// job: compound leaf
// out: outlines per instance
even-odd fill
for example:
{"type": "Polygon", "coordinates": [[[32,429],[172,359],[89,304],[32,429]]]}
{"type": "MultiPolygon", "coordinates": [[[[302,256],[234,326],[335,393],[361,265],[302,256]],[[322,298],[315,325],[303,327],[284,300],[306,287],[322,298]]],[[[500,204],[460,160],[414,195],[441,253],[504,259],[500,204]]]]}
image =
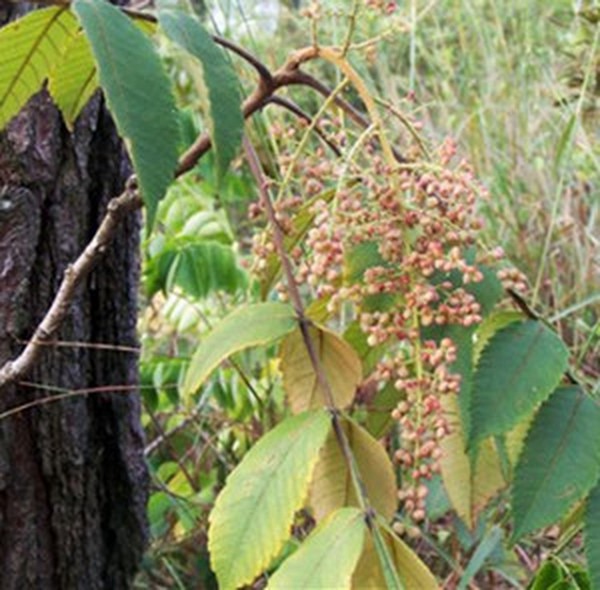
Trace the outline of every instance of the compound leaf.
{"type": "Polygon", "coordinates": [[[205,98],[208,105],[210,135],[215,154],[217,178],[222,178],[240,146],[243,134],[244,118],[241,109],[241,96],[237,77],[231,65],[220,48],[216,45],[211,36],[195,18],[176,10],[164,10],[159,12],[159,21],[168,37],[197,59],[202,66],[203,80],[207,90],[205,98]]]}
{"type": "Polygon", "coordinates": [[[512,498],[515,525],[513,533],[514,541],[529,532],[547,525],[563,516],[575,502],[582,499],[598,480],[600,473],[600,405],[577,387],[562,387],[557,389],[541,407],[535,418],[527,436],[516,467],[512,498]]]}
{"type": "Polygon", "coordinates": [[[297,322],[294,310],[290,305],[276,302],[265,302],[238,308],[219,323],[205,338],[195,352],[190,363],[183,387],[183,395],[188,396],[196,391],[212,371],[224,360],[235,353],[253,346],[269,344],[293,330],[297,326],[297,322]]]}
{"type": "Polygon", "coordinates": [[[295,512],[302,507],[319,453],[331,428],[331,418],[325,410],[313,410],[287,419],[263,437],[248,453],[228,478],[224,489],[218,497],[211,513],[208,545],[212,564],[222,590],[234,590],[250,582],[266,568],[281,549],[289,535],[295,512]]]}
{"type": "Polygon", "coordinates": [[[78,22],[66,7],[50,7],[34,11],[0,29],[0,130],[17,114],[31,96],[38,92],[52,71],[63,59],[64,50],[78,30],[78,22]]]}
{"type": "Polygon", "coordinates": [[[271,579],[267,587],[268,590],[293,589],[297,590],[323,588],[350,589],[351,578],[363,548],[366,530],[362,512],[355,508],[341,508],[332,514],[316,528],[293,555],[285,561],[271,579]]]}
{"type": "Polygon", "coordinates": [[[75,0],[72,6],[80,21],[89,41],[98,70],[99,80],[119,132],[128,145],[147,212],[148,228],[152,227],[158,203],[172,180],[177,162],[177,149],[179,138],[179,127],[176,107],[169,80],[162,67],[160,59],[148,37],[121,11],[104,0],[75,0]]]}

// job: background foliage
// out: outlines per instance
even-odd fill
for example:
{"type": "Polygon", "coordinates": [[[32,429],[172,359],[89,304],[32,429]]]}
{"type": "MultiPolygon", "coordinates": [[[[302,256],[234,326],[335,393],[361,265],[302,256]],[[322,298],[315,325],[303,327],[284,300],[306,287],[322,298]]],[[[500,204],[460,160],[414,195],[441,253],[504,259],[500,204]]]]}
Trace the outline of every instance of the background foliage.
{"type": "MultiPolygon", "coordinates": [[[[597,141],[597,30],[593,6],[574,6],[566,2],[460,2],[398,4],[394,12],[411,25],[408,31],[385,36],[389,18],[381,14],[362,21],[364,36],[383,35],[380,43],[367,49],[365,60],[354,62],[374,93],[393,104],[434,144],[449,133],[457,138],[460,153],[470,160],[478,177],[489,187],[491,196],[478,204],[485,218],[485,241],[502,247],[525,274],[529,283],[528,299],[568,345],[572,368],[592,392],[597,388],[598,326],[597,207],[598,156],[597,141]]],[[[273,360],[275,348],[253,348],[235,356],[215,374],[192,407],[175,393],[182,378],[182,360],[196,348],[198,322],[207,329],[241,302],[256,302],[258,295],[244,269],[249,264],[251,232],[245,214],[256,190],[241,166],[227,176],[214,201],[216,184],[206,160],[197,168],[204,180],[188,180],[173,188],[159,211],[159,231],[148,241],[147,281],[156,281],[154,295],[140,320],[146,346],[144,366],[150,440],[172,433],[160,447],[149,444],[158,486],[150,504],[156,539],[140,584],[188,587],[197,583],[212,584],[207,555],[197,552],[205,543],[205,518],[224,479],[254,441],[282,415],[282,389],[273,360]],[[230,249],[235,270],[212,264],[214,279],[198,281],[202,288],[176,281],[177,267],[167,262],[172,248],[166,244],[187,234],[196,242],[216,242],[230,249]],[[226,288],[218,282],[236,276],[240,278],[226,288]]],[[[564,587],[589,587],[579,565],[584,563],[577,510],[561,524],[526,537],[510,548],[502,515],[506,509],[505,470],[516,458],[516,440],[523,440],[527,423],[508,439],[504,467],[482,447],[476,469],[457,454],[441,469],[455,474],[456,489],[447,477],[447,495],[435,477],[427,499],[428,521],[418,530],[407,520],[408,540],[446,587],[525,587],[533,572],[538,572],[533,588],[561,582],[564,587]],[[496,498],[482,513],[481,508],[494,494],[496,498]],[[465,498],[464,487],[473,486],[465,498]]],[[[238,39],[275,68],[291,48],[309,43],[306,23],[292,6],[278,4],[275,18],[248,7],[207,3],[205,15],[214,15],[220,32],[238,39]]],[[[300,133],[298,121],[270,107],[250,123],[251,133],[266,166],[288,150],[300,133]]],[[[319,26],[321,38],[340,44],[347,28],[348,3],[323,3],[319,26]]],[[[490,335],[503,326],[535,333],[545,329],[532,319],[519,327],[516,311],[499,311],[483,323],[490,335]]],[[[544,429],[560,428],[569,409],[562,405],[577,404],[577,391],[572,389],[559,399],[557,391],[543,411],[562,416],[558,425],[544,421],[544,429]]],[[[567,354],[563,344],[549,335],[547,345],[561,357],[540,400],[547,397],[559,381],[567,354]]],[[[379,399],[368,421],[383,424],[396,402],[392,393],[379,399]]],[[[291,552],[312,526],[306,514],[300,514],[294,528],[296,538],[280,558],[291,552]]],[[[173,66],[173,74],[185,99],[194,95],[194,80],[173,66]]],[[[514,509],[524,518],[514,536],[554,521],[528,522],[529,508],[515,503],[514,509]]],[[[304,92],[293,96],[309,113],[320,108],[316,96],[304,92]]],[[[402,125],[391,133],[402,150],[415,149],[402,125]]],[[[503,388],[496,380],[507,373],[496,364],[487,378],[499,391],[488,398],[503,397],[503,388]]],[[[513,343],[507,331],[508,356],[527,356],[527,342],[513,343]]],[[[535,491],[534,474],[516,472],[516,484],[535,491]]],[[[572,478],[590,476],[595,471],[577,463],[572,478]]],[[[340,80],[324,66],[319,73],[334,87],[340,80]]],[[[549,450],[544,446],[537,463],[547,464],[549,450]]],[[[456,451],[462,442],[452,438],[446,443],[456,451]]],[[[511,427],[523,416],[506,417],[511,427]]],[[[244,83],[249,73],[242,68],[239,73],[244,83]]],[[[482,417],[495,415],[481,406],[482,417]]],[[[487,427],[478,418],[477,431],[487,427]]],[[[540,347],[540,359],[550,353],[540,347]]]]}
{"type": "Polygon", "coordinates": [[[72,8],[48,7],[2,30],[0,44],[22,66],[5,68],[0,79],[0,120],[4,125],[45,80],[69,127],[98,82],[133,160],[146,212],[143,295],[140,317],[142,386],[153,488],[149,509],[154,541],[138,580],[138,587],[217,587],[264,587],[303,587],[311,584],[394,588],[475,587],[589,588],[598,586],[600,537],[597,526],[600,461],[598,238],[598,168],[599,8],[594,4],[483,2],[368,2],[260,3],[250,8],[226,2],[193,4],[197,18],[162,4],[155,19],[126,14],[99,0],[76,0],[72,8]],[[275,69],[299,46],[298,62],[323,59],[306,67],[315,76],[301,92],[288,88],[259,104],[261,112],[247,123],[242,157],[242,124],[252,99],[239,103],[256,85],[251,65],[261,76],[254,97],[274,83],[264,66],[275,69]],[[240,43],[221,50],[201,23],[240,43]],[[212,144],[210,155],[195,161],[212,144]]]}

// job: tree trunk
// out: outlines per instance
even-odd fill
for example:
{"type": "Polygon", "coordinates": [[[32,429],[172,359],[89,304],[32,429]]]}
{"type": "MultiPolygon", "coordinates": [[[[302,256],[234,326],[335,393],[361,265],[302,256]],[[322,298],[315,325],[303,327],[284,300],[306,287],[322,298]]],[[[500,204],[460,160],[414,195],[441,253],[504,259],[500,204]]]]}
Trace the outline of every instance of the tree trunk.
{"type": "MultiPolygon", "coordinates": [[[[96,343],[135,348],[139,247],[139,218],[132,214],[121,226],[117,238],[72,304],[69,315],[56,338],[62,345],[48,347],[26,381],[0,389],[0,412],[36,400],[40,403],[9,417],[0,417],[0,589],[26,589],[117,589],[130,587],[147,539],[146,507],[148,478],[144,460],[135,350],[93,347],[96,343]],[[45,401],[60,392],[78,390],[89,391],[60,401],[45,401]]],[[[0,137],[0,364],[17,355],[50,305],[66,267],[80,253],[96,229],[109,199],[119,194],[131,169],[99,95],[92,100],[70,134],[44,91],[32,99],[26,108],[0,137]]]]}

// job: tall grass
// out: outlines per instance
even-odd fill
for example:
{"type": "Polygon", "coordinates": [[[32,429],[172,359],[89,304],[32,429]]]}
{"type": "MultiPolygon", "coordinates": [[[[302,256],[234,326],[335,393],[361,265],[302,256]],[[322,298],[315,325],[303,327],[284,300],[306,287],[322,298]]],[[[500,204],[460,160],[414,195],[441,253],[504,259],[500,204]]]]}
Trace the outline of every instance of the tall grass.
{"type": "MultiPolygon", "coordinates": [[[[425,129],[434,136],[453,135],[492,194],[482,206],[489,242],[502,245],[511,259],[526,273],[531,283],[530,299],[547,316],[559,320],[558,327],[579,352],[587,345],[588,360],[594,329],[597,346],[600,305],[600,156],[598,118],[598,81],[600,77],[598,29],[576,14],[576,4],[564,1],[444,0],[435,3],[420,19],[417,15],[428,3],[412,0],[400,6],[413,25],[412,30],[379,49],[374,75],[383,95],[401,96],[414,91],[417,105],[416,113],[425,123],[425,129]]],[[[597,368],[588,366],[592,379],[597,368]]]]}

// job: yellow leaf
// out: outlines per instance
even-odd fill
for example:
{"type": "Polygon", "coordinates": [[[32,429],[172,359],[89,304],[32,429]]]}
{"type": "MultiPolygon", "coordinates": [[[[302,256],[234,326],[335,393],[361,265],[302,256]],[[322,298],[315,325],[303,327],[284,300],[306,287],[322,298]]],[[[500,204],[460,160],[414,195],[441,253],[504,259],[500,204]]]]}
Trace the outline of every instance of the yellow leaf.
{"type": "Polygon", "coordinates": [[[289,535],[295,512],[300,509],[305,501],[319,453],[331,428],[331,419],[328,411],[316,410],[286,419],[258,441],[227,479],[225,487],[218,496],[210,516],[208,547],[211,557],[211,566],[217,577],[221,590],[233,590],[247,584],[263,571],[280,551],[289,535]]]}
{"type": "MultiPolygon", "coordinates": [[[[353,348],[334,333],[319,327],[310,327],[309,332],[314,348],[332,392],[335,407],[342,408],[350,404],[354,397],[356,389],[362,379],[362,368],[360,360],[353,348]]],[[[308,409],[327,405],[324,394],[318,382],[301,330],[297,329],[285,338],[281,347],[280,354],[284,388],[293,412],[299,413],[308,409]]]]}
{"type": "Polygon", "coordinates": [[[526,436],[533,421],[534,415],[519,423],[510,431],[505,436],[506,448],[511,466],[515,466],[524,443],[526,436]]]}
{"type": "Polygon", "coordinates": [[[458,399],[448,394],[442,401],[443,408],[451,430],[450,434],[442,439],[441,444],[442,453],[441,462],[441,471],[444,485],[453,508],[468,526],[473,526],[473,522],[477,512],[483,508],[488,500],[505,485],[499,458],[493,443],[491,439],[484,440],[479,447],[475,468],[473,472],[470,458],[465,451],[465,440],[458,412],[458,399]]]}
{"type": "MultiPolygon", "coordinates": [[[[347,437],[372,507],[387,520],[391,519],[397,508],[397,492],[396,479],[392,465],[388,456],[382,445],[365,430],[353,421],[345,420],[342,425],[347,437]]],[[[334,432],[331,432],[321,452],[311,485],[310,498],[316,520],[320,521],[330,513],[344,506],[359,506],[351,477],[334,432]]]]}
{"type": "Polygon", "coordinates": [[[285,561],[269,581],[267,590],[282,590],[349,589],[351,577],[364,545],[366,529],[363,515],[359,510],[352,508],[344,508],[334,513],[314,530],[295,553],[285,561]]]}
{"type": "MultiPolygon", "coordinates": [[[[385,530],[381,530],[397,572],[404,585],[405,590],[438,590],[439,586],[435,578],[428,568],[410,548],[401,539],[385,530]]],[[[365,541],[364,549],[353,576],[351,589],[356,590],[379,590],[387,587],[371,534],[365,541]]]]}
{"type": "Polygon", "coordinates": [[[79,27],[75,16],[65,7],[54,6],[32,12],[2,28],[0,32],[0,130],[17,114],[31,96],[40,90],[43,83],[63,58],[63,50],[69,43],[79,27]]]}

